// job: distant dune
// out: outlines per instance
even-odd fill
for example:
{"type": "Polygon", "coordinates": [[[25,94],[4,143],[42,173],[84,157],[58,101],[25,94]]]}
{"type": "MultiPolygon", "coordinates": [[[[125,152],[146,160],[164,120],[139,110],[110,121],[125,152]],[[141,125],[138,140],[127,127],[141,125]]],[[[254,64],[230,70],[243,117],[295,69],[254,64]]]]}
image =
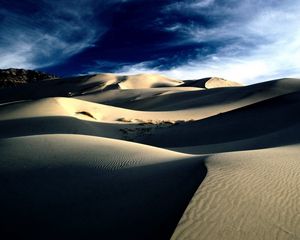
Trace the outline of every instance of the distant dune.
{"type": "Polygon", "coordinates": [[[300,239],[300,144],[300,79],[285,78],[247,86],[217,77],[194,80],[175,80],[156,74],[141,74],[129,76],[110,74],[98,74],[86,76],[28,82],[22,85],[0,89],[0,185],[0,196],[1,225],[5,234],[10,234],[11,238],[48,239],[194,239],[212,240],[217,239],[300,239]]]}
{"type": "Polygon", "coordinates": [[[228,87],[243,86],[239,83],[231,81],[221,78],[216,77],[212,77],[210,78],[205,78],[197,80],[187,80],[180,86],[190,86],[203,88],[208,89],[217,88],[228,87]]]}

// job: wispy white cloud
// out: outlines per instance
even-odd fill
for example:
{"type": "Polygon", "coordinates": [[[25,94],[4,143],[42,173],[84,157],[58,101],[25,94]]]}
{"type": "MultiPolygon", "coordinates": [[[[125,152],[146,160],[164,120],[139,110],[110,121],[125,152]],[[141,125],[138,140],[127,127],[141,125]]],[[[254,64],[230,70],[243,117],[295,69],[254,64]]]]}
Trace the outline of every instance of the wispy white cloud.
{"type": "MultiPolygon", "coordinates": [[[[195,13],[203,14],[204,10],[212,18],[219,18],[223,16],[223,20],[218,20],[216,24],[208,27],[194,22],[189,22],[188,24],[176,23],[166,27],[166,31],[174,31],[184,36],[185,41],[202,43],[219,42],[220,46],[215,53],[204,56],[200,54],[195,58],[180,66],[163,71],[156,69],[150,69],[153,71],[160,72],[171,77],[183,79],[192,79],[210,76],[218,76],[244,83],[251,83],[283,77],[300,77],[300,30],[299,26],[300,12],[300,2],[290,1],[277,1],[273,0],[261,1],[245,0],[247,1],[236,1],[236,8],[226,5],[215,4],[213,8],[209,4],[206,6],[203,1],[198,1],[201,7],[195,7],[197,1],[189,1],[181,3],[181,6],[172,4],[166,11],[176,11],[180,13],[181,9],[189,9],[195,13]],[[204,6],[210,9],[203,9],[204,6]]],[[[139,65],[127,66],[124,70],[128,73],[148,72],[147,64],[137,64],[139,65]]],[[[206,1],[209,3],[214,1],[206,1]]]]}
{"type": "Polygon", "coordinates": [[[92,46],[105,30],[105,27],[94,23],[93,1],[76,1],[76,4],[69,4],[66,7],[67,2],[49,1],[40,1],[40,10],[32,15],[23,15],[18,12],[10,11],[4,9],[0,10],[0,16],[3,16],[0,29],[0,49],[2,61],[0,61],[0,68],[16,67],[23,68],[34,68],[43,67],[56,64],[85,49],[92,46]]]}
{"type": "MultiPolygon", "coordinates": [[[[282,77],[300,77],[300,30],[299,26],[300,12],[300,2],[292,0],[191,0],[175,1],[154,11],[153,22],[151,30],[166,31],[171,40],[162,41],[159,46],[154,44],[148,48],[143,62],[135,64],[127,63],[134,61],[129,57],[121,55],[120,59],[126,59],[123,63],[110,61],[109,53],[100,62],[93,56],[88,63],[80,63],[82,68],[77,72],[96,72],[102,69],[115,69],[123,65],[117,72],[122,73],[159,72],[174,78],[191,79],[212,76],[218,76],[246,83],[250,83],[282,77]],[[184,49],[195,49],[194,53],[184,54],[184,49]],[[167,63],[167,59],[174,59],[175,63],[167,63]],[[180,49],[177,57],[174,48],[180,49]],[[159,55],[159,48],[164,53],[159,55]],[[167,56],[169,48],[171,53],[167,56]],[[152,58],[157,55],[157,60],[152,58]],[[198,50],[193,46],[199,46],[198,50]],[[152,56],[152,50],[156,53],[152,56]]],[[[29,15],[10,9],[0,8],[0,68],[16,67],[25,68],[40,68],[62,63],[72,56],[94,46],[99,39],[107,30],[114,31],[114,29],[107,29],[106,23],[102,23],[99,17],[99,11],[105,11],[106,16],[110,15],[108,10],[113,4],[135,2],[140,0],[112,0],[108,1],[84,0],[78,0],[74,5],[67,1],[58,1],[42,0],[37,2],[39,6],[39,10],[29,15]]],[[[147,26],[140,26],[138,21],[136,28],[146,29],[147,26]]],[[[126,35],[119,41],[126,41],[126,35]]],[[[130,54],[129,50],[123,54],[130,54]]]]}
{"type": "Polygon", "coordinates": [[[183,1],[175,1],[172,3],[163,8],[163,12],[186,11],[186,10],[191,11],[191,10],[194,11],[201,10],[211,6],[215,3],[215,0],[187,0],[183,1]]]}

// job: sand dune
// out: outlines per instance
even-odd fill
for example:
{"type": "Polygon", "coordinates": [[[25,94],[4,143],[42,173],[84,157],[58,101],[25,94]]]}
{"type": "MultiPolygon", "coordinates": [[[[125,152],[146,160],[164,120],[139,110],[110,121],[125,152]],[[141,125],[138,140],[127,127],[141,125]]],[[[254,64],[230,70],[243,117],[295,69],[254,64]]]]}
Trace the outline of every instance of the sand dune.
{"type": "Polygon", "coordinates": [[[98,92],[91,94],[75,97],[83,100],[137,110],[148,111],[172,111],[193,109],[195,112],[198,107],[198,111],[210,113],[206,116],[235,109],[278,96],[289,93],[300,91],[299,79],[280,79],[259,84],[241,87],[232,87],[209,89],[204,91],[200,89],[187,87],[185,88],[181,87],[177,92],[173,86],[172,91],[165,95],[168,92],[166,88],[139,89],[125,90],[116,90],[104,92],[105,93],[98,92]]]}
{"type": "Polygon", "coordinates": [[[0,189],[1,195],[0,205],[1,213],[1,226],[12,236],[27,236],[33,239],[51,239],[58,237],[77,239],[99,237],[106,239],[116,239],[120,238],[131,239],[165,239],[169,238],[188,202],[206,172],[201,157],[195,157],[148,146],[102,138],[77,135],[39,135],[33,136],[4,139],[0,141],[1,159],[1,180],[5,187],[0,189]]]}
{"type": "Polygon", "coordinates": [[[210,78],[205,78],[197,80],[188,80],[183,83],[182,86],[190,86],[203,88],[207,89],[227,87],[230,87],[243,86],[239,83],[231,81],[221,78],[216,77],[212,77],[210,78]]]}
{"type": "MultiPolygon", "coordinates": [[[[287,134],[285,138],[281,137],[279,141],[297,139],[299,131],[300,115],[299,116],[300,100],[300,92],[295,92],[259,102],[238,109],[197,121],[182,123],[169,128],[157,129],[150,135],[141,136],[137,141],[162,147],[183,147],[199,145],[215,144],[219,144],[223,145],[228,142],[243,140],[245,143],[245,147],[249,146],[245,140],[253,138],[257,139],[265,135],[277,133],[288,128],[294,127],[293,133],[287,134]],[[169,138],[178,140],[172,142],[169,138]]],[[[269,139],[267,144],[279,144],[275,141],[269,139]]],[[[259,145],[264,146],[264,142],[260,141],[259,145]]]]}
{"type": "Polygon", "coordinates": [[[172,239],[272,239],[298,239],[300,235],[300,218],[299,214],[300,184],[300,164],[299,145],[291,145],[291,146],[249,151],[221,154],[210,157],[205,161],[208,168],[208,174],[204,181],[192,199],[174,233],[172,239]]]}
{"type": "Polygon", "coordinates": [[[121,81],[120,81],[118,85],[119,85],[121,89],[139,89],[143,88],[164,87],[170,87],[177,86],[183,84],[183,81],[176,80],[165,77],[158,74],[140,74],[136,75],[128,76],[123,76],[121,81]]]}
{"type": "Polygon", "coordinates": [[[179,111],[163,111],[159,112],[155,111],[139,111],[115,107],[107,105],[93,103],[81,100],[69,98],[44,98],[46,99],[36,100],[32,102],[24,102],[8,105],[6,108],[0,109],[0,119],[3,120],[32,117],[53,116],[70,116],[92,121],[109,122],[126,123],[130,122],[135,123],[159,123],[163,121],[170,121],[174,122],[179,121],[188,121],[196,119],[202,119],[218,113],[217,109],[211,111],[206,109],[201,112],[190,109],[179,111]]]}
{"type": "Polygon", "coordinates": [[[0,89],[0,102],[45,98],[46,97],[62,97],[79,96],[91,93],[99,92],[103,92],[114,89],[143,89],[167,87],[173,87],[182,85],[183,81],[171,79],[157,74],[146,74],[130,75],[126,76],[111,74],[97,74],[95,75],[91,75],[67,78],[46,80],[38,82],[34,82],[26,85],[12,88],[0,89]]]}
{"type": "MultiPolygon", "coordinates": [[[[140,106],[140,110],[146,111],[148,112],[143,112],[131,111],[127,109],[122,110],[114,108],[113,112],[117,112],[118,118],[125,118],[129,114],[133,116],[132,119],[154,120],[197,120],[205,118],[245,106],[271,98],[300,90],[300,85],[296,79],[285,79],[270,83],[258,85],[249,86],[241,88],[215,89],[219,91],[210,92],[196,91],[192,90],[180,92],[175,91],[175,93],[165,94],[157,96],[153,95],[149,98],[140,96],[145,92],[140,93],[139,96],[135,96],[134,99],[140,106]],[[168,107],[169,111],[163,111],[159,109],[159,114],[156,107],[151,113],[148,109],[150,103],[152,105],[154,100],[156,106],[162,105],[168,103],[164,108],[168,107]],[[190,96],[188,100],[180,98],[180,94],[186,95],[190,96]],[[177,98],[179,102],[174,110],[172,107],[173,104],[174,106],[177,98]],[[182,111],[177,111],[179,107],[182,111]]],[[[62,99],[64,98],[54,98],[63,106],[69,105],[65,110],[72,105],[82,107],[74,107],[80,112],[79,108],[84,109],[83,105],[86,105],[88,110],[80,110],[83,111],[90,112],[93,116],[101,113],[101,107],[105,108],[105,106],[91,103],[87,101],[84,104],[77,100],[72,100],[69,98],[62,99]],[[73,101],[71,105],[69,103],[73,101]]],[[[129,102],[133,102],[132,96],[128,97],[125,92],[125,96],[118,101],[129,102]]],[[[114,91],[115,98],[119,98],[119,94],[114,91]]],[[[44,108],[43,112],[46,113],[51,107],[47,108],[44,108]]],[[[107,121],[113,120],[109,116],[107,121]]],[[[71,114],[74,114],[74,108],[71,114]]],[[[2,114],[5,118],[6,114],[2,114]]],[[[12,106],[13,110],[16,107],[12,106]]],[[[25,105],[31,103],[24,103],[25,105]]]]}
{"type": "Polygon", "coordinates": [[[109,74],[93,75],[41,81],[14,88],[0,89],[0,185],[0,198],[1,225],[11,238],[50,239],[181,239],[300,239],[299,195],[300,117],[300,79],[280,79],[247,86],[219,78],[211,78],[184,81],[171,79],[155,74],[143,74],[128,76],[109,74]]]}

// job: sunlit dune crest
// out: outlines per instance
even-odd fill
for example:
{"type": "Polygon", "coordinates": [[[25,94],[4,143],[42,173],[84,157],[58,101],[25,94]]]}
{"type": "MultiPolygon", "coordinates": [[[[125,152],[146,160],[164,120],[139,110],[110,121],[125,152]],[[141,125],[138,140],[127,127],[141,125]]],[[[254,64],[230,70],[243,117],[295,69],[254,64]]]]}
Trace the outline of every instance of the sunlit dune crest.
{"type": "Polygon", "coordinates": [[[43,80],[0,89],[0,150],[1,154],[0,169],[1,182],[0,195],[1,227],[13,237],[28,237],[32,239],[50,239],[95,239],[202,239],[300,239],[300,217],[298,213],[300,208],[300,146],[300,79],[286,78],[245,86],[235,82],[216,77],[188,80],[176,80],[157,74],[120,75],[109,73],[43,80]]]}

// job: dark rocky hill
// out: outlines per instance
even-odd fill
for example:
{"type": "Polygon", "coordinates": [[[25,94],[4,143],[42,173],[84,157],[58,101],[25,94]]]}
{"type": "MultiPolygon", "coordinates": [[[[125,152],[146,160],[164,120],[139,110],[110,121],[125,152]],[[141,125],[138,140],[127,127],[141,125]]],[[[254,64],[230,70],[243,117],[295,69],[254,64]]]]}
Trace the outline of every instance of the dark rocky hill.
{"type": "Polygon", "coordinates": [[[9,87],[13,87],[21,85],[28,83],[35,82],[48,79],[57,79],[58,77],[54,75],[32,70],[9,68],[11,69],[0,69],[0,88],[9,87]]]}

